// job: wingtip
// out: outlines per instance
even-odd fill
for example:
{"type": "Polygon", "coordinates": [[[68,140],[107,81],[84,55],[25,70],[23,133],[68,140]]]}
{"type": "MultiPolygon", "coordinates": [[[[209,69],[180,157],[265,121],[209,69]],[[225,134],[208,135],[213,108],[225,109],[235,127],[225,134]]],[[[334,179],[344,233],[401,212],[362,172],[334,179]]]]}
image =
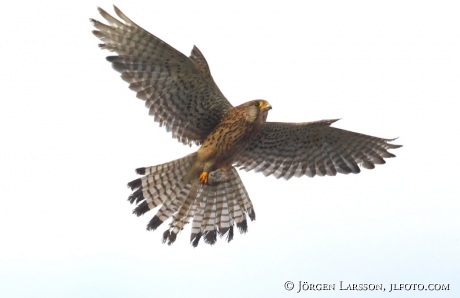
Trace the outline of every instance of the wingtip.
{"type": "Polygon", "coordinates": [[[92,30],[92,34],[98,38],[100,39],[104,36],[103,35],[100,31],[96,30],[92,30]]]}
{"type": "Polygon", "coordinates": [[[130,24],[135,25],[135,23],[128,18],[118,7],[114,5],[114,10],[117,16],[121,18],[121,19],[125,21],[126,24],[130,24]]]}
{"type": "MultiPolygon", "coordinates": [[[[395,149],[399,148],[404,146],[403,145],[393,144],[391,144],[391,149],[395,149]]],[[[399,139],[399,135],[398,137],[391,139],[386,139],[387,142],[392,142],[398,139],[399,139]]]]}

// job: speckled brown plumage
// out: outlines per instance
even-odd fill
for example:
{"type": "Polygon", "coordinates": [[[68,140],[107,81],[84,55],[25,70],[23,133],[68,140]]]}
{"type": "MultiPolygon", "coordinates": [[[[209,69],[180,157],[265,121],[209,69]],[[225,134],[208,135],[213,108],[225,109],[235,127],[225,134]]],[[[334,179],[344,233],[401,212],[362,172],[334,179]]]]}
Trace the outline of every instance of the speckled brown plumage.
{"type": "Polygon", "coordinates": [[[100,13],[109,25],[90,19],[96,28],[93,34],[104,42],[100,47],[119,55],[106,57],[113,67],[145,103],[150,115],[182,143],[202,145],[197,152],[165,164],[137,169],[137,173],[144,176],[127,184],[134,191],[128,200],[137,205],[133,212],[139,216],[153,209],[160,208],[147,225],[147,230],[155,230],[168,219],[173,218],[168,228],[163,234],[163,242],[173,243],[186,224],[192,222],[190,243],[195,247],[202,237],[207,244],[214,244],[218,235],[225,236],[228,242],[234,237],[234,224],[242,234],[247,231],[247,218],[254,221],[255,215],[253,205],[243,184],[234,166],[287,179],[293,176],[318,176],[354,173],[360,173],[360,167],[371,169],[377,164],[385,163],[384,158],[395,157],[386,150],[401,147],[387,142],[392,140],[379,138],[330,127],[334,120],[299,123],[281,123],[265,122],[271,105],[266,100],[255,100],[233,107],[220,91],[212,77],[207,62],[198,48],[194,47],[189,58],[134,23],[115,7],[115,12],[122,21],[118,20],[99,8],[100,13]]]}
{"type": "Polygon", "coordinates": [[[207,172],[218,169],[230,167],[236,159],[260,132],[263,128],[266,121],[268,111],[271,107],[268,102],[261,100],[254,100],[233,108],[212,131],[207,137],[198,152],[198,161],[207,172]]]}

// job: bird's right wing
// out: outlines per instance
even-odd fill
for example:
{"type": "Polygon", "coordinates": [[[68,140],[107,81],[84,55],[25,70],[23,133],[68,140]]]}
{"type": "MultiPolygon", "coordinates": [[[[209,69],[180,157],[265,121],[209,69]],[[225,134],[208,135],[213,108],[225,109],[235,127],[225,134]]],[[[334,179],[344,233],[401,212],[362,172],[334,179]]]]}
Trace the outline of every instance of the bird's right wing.
{"type": "Polygon", "coordinates": [[[249,145],[236,161],[236,166],[240,166],[247,171],[252,170],[268,175],[273,175],[277,178],[283,177],[288,180],[293,176],[307,176],[312,177],[316,175],[322,176],[327,175],[334,176],[337,172],[345,174],[360,172],[359,163],[362,167],[370,169],[375,168],[374,164],[385,164],[384,158],[395,157],[386,150],[402,147],[398,145],[387,143],[394,140],[380,138],[331,127],[330,125],[339,119],[301,123],[267,122],[259,135],[249,145]]]}
{"type": "Polygon", "coordinates": [[[149,110],[149,114],[154,116],[154,120],[165,126],[179,141],[185,144],[201,144],[212,130],[232,107],[216,85],[211,75],[207,62],[198,48],[194,47],[190,57],[187,57],[169,45],[140,27],[123,14],[118,8],[114,7],[116,13],[123,21],[123,23],[98,7],[101,16],[111,25],[106,25],[96,20],[90,19],[97,30],[92,31],[94,35],[104,42],[100,47],[119,54],[116,56],[110,56],[106,59],[111,62],[114,69],[122,73],[121,78],[130,84],[129,88],[137,93],[137,97],[146,101],[145,105],[149,110]]]}

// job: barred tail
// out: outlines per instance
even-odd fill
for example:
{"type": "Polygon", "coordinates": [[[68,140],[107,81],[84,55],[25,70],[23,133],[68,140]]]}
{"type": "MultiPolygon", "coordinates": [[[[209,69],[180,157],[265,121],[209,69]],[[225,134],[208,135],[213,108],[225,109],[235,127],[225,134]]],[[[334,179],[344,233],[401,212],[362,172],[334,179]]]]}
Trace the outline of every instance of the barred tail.
{"type": "Polygon", "coordinates": [[[235,223],[241,233],[247,233],[247,214],[252,221],[256,218],[252,204],[245,188],[235,168],[231,167],[226,173],[220,170],[209,173],[209,184],[200,184],[197,177],[188,183],[184,178],[185,174],[193,167],[196,159],[196,152],[180,159],[161,165],[145,168],[138,168],[136,173],[146,175],[127,184],[135,192],[127,199],[132,203],[139,203],[132,213],[139,216],[161,205],[161,207],[147,225],[147,230],[155,230],[164,222],[172,216],[172,221],[169,227],[163,234],[163,243],[167,241],[169,245],[175,241],[178,233],[183,229],[186,224],[192,221],[191,243],[195,248],[203,237],[206,244],[215,244],[218,233],[221,237],[225,235],[229,243],[233,238],[233,228],[235,223]]]}

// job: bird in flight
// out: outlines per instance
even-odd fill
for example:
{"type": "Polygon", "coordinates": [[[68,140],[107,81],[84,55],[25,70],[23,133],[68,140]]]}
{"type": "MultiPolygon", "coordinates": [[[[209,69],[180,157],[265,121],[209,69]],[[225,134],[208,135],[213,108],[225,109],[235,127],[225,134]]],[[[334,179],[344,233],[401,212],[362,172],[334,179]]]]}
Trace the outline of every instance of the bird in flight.
{"type": "Polygon", "coordinates": [[[247,232],[247,218],[254,221],[255,215],[253,205],[236,169],[252,170],[288,180],[292,177],[359,173],[361,167],[372,170],[376,164],[385,164],[384,158],[395,157],[387,150],[402,147],[388,142],[395,140],[375,137],[331,127],[338,119],[298,123],[276,122],[266,122],[268,113],[272,108],[268,101],[260,99],[252,100],[235,107],[225,98],[212,78],[208,64],[200,50],[195,45],[189,58],[160,39],[138,26],[116,7],[114,7],[118,20],[99,7],[99,12],[109,25],[90,19],[96,29],[92,33],[103,42],[99,47],[117,54],[106,58],[115,70],[121,73],[121,77],[145,104],[153,118],[179,141],[187,145],[201,145],[196,152],[164,164],[135,169],[143,177],[127,183],[133,191],[128,200],[137,205],[133,212],[138,216],[158,207],[157,213],[147,225],[147,230],[154,230],[170,218],[172,219],[161,240],[171,245],[186,224],[192,222],[190,241],[195,248],[202,237],[207,244],[215,244],[218,234],[229,242],[233,239],[235,224],[241,233],[247,232]]]}

